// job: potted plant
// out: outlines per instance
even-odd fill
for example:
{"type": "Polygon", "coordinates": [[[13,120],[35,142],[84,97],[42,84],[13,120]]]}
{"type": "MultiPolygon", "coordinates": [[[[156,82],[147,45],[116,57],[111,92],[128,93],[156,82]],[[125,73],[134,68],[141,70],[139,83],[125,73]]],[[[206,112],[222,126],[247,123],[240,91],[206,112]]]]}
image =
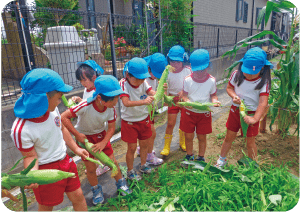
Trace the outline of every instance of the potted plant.
{"type": "Polygon", "coordinates": [[[126,48],[126,42],[124,38],[125,37],[120,37],[122,38],[119,38],[115,41],[114,42],[117,52],[117,56],[124,56],[122,57],[126,56],[127,51],[126,48]]]}

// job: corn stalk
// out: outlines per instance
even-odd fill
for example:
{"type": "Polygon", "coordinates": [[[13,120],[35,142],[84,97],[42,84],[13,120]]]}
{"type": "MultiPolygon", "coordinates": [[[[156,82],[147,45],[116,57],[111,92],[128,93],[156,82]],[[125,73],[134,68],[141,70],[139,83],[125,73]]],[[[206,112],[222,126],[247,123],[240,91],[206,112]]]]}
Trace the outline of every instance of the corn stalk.
{"type": "MultiPolygon", "coordinates": [[[[299,37],[299,15],[297,15],[292,23],[288,44],[272,31],[265,30],[254,35],[246,38],[240,41],[234,46],[232,50],[227,51],[222,57],[229,56],[234,58],[238,50],[249,45],[259,45],[268,42],[280,50],[283,54],[279,62],[280,69],[274,70],[275,76],[279,78],[279,82],[272,84],[269,101],[270,107],[269,112],[271,119],[270,129],[272,130],[272,126],[277,118],[278,120],[278,132],[283,136],[289,134],[289,129],[292,123],[292,117],[297,117],[297,128],[295,132],[299,132],[299,114],[298,110],[299,104],[299,43],[297,36],[299,37]],[[267,36],[270,38],[265,38],[267,36]]],[[[294,12],[290,9],[295,8],[295,5],[288,1],[282,0],[269,0],[266,5],[261,11],[258,17],[258,21],[257,28],[265,16],[265,23],[266,25],[272,12],[272,11],[279,12],[294,12]]],[[[224,71],[229,75],[234,67],[240,63],[236,62],[224,71]]]]}

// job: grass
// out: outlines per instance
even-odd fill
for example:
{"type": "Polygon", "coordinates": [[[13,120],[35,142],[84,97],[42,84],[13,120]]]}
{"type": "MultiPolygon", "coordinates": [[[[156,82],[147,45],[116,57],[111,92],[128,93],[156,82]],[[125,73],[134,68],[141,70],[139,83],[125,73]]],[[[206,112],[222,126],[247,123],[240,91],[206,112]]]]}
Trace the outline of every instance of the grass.
{"type": "Polygon", "coordinates": [[[235,171],[232,176],[217,174],[208,171],[205,173],[197,169],[192,169],[192,167],[184,168],[180,166],[180,161],[178,160],[163,165],[157,169],[157,171],[143,177],[142,181],[132,183],[133,193],[128,196],[109,199],[100,210],[112,210],[117,211],[121,210],[132,211],[154,211],[158,210],[162,211],[166,210],[195,211],[254,211],[274,211],[286,211],[291,209],[297,204],[299,197],[299,183],[289,174],[287,166],[274,167],[273,165],[264,164],[259,169],[252,165],[246,167],[238,165],[230,165],[229,169],[235,171]],[[272,203],[274,197],[281,197],[282,201],[272,203]],[[249,182],[241,180],[241,174],[246,177],[249,182]]]}

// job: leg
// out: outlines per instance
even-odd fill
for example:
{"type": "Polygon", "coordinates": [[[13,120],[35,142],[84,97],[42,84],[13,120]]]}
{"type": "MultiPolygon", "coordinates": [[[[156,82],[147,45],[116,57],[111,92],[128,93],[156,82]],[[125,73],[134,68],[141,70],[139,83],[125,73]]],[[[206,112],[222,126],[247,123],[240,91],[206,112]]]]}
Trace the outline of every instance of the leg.
{"type": "Polygon", "coordinates": [[[221,157],[226,157],[226,156],[230,149],[233,141],[235,140],[237,134],[238,133],[227,129],[227,131],[224,141],[222,145],[221,152],[221,157]]]}
{"type": "Polygon", "coordinates": [[[257,156],[257,147],[255,143],[255,136],[251,136],[253,137],[247,137],[247,145],[248,157],[254,160],[257,156]]]}
{"type": "Polygon", "coordinates": [[[206,149],[206,134],[197,134],[197,136],[199,144],[199,150],[198,155],[204,157],[204,156],[206,149]]]}
{"type": "Polygon", "coordinates": [[[114,163],[117,167],[118,169],[118,174],[114,177],[117,183],[122,177],[122,175],[119,165],[116,160],[114,156],[114,154],[111,154],[109,157],[114,163]]]}
{"type": "Polygon", "coordinates": [[[186,150],[186,154],[191,155],[193,154],[193,145],[194,133],[185,133],[185,138],[186,150]]]}
{"type": "Polygon", "coordinates": [[[128,171],[131,171],[133,169],[134,157],[135,152],[137,147],[137,143],[127,143],[127,146],[126,161],[128,169],[128,171]]]}
{"type": "Polygon", "coordinates": [[[156,137],[156,131],[153,123],[152,125],[151,123],[151,127],[152,135],[149,139],[148,144],[148,149],[147,153],[152,153],[153,148],[154,144],[154,141],[156,137]]]}
{"type": "Polygon", "coordinates": [[[47,206],[39,204],[38,205],[38,211],[52,211],[54,206],[47,206]]]}
{"type": "Polygon", "coordinates": [[[96,171],[97,165],[95,163],[88,161],[84,161],[86,168],[87,172],[86,175],[87,173],[87,178],[91,186],[95,186],[98,185],[98,180],[96,175],[96,171]]]}
{"type": "Polygon", "coordinates": [[[147,158],[148,144],[148,143],[150,139],[151,138],[144,140],[139,140],[140,150],[141,166],[143,166],[146,162],[147,158]]]}
{"type": "Polygon", "coordinates": [[[266,116],[260,121],[260,125],[259,129],[260,133],[266,133],[266,126],[267,116],[266,116]]]}
{"type": "Polygon", "coordinates": [[[168,114],[168,121],[166,130],[165,134],[171,135],[173,134],[173,130],[175,126],[177,117],[177,113],[175,114],[168,114]]]}
{"type": "Polygon", "coordinates": [[[87,211],[87,206],[86,201],[81,188],[78,188],[78,189],[72,192],[66,192],[66,194],[71,202],[72,202],[73,207],[75,211],[87,211]]]}

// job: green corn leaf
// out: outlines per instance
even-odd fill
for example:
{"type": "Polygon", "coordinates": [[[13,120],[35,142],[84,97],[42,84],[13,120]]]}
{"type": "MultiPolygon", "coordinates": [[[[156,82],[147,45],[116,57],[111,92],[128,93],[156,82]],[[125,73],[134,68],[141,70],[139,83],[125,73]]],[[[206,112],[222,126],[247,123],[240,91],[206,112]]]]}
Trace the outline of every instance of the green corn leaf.
{"type": "Polygon", "coordinates": [[[24,189],[24,187],[20,187],[21,193],[22,193],[23,205],[23,209],[24,211],[28,211],[27,208],[27,199],[24,189]]]}
{"type": "Polygon", "coordinates": [[[295,64],[293,69],[292,72],[291,85],[292,83],[292,90],[294,91],[299,83],[299,51],[296,55],[295,53],[295,60],[294,64],[295,64]]]}
{"type": "Polygon", "coordinates": [[[63,104],[67,107],[69,107],[68,101],[65,96],[66,95],[62,95],[61,100],[62,98],[63,104]]]}
{"type": "Polygon", "coordinates": [[[25,175],[34,167],[37,160],[38,159],[34,159],[29,165],[30,166],[26,166],[28,167],[20,172],[20,173],[25,175]]]}
{"type": "Polygon", "coordinates": [[[14,165],[9,171],[9,172],[16,168],[16,167],[20,162],[22,160],[26,157],[25,156],[23,157],[17,161],[14,165]]]}
{"type": "MultiPolygon", "coordinates": [[[[264,19],[266,19],[269,17],[265,15],[266,13],[266,6],[264,6],[260,11],[257,18],[257,29],[258,29],[264,17],[266,16],[266,18],[264,19]]],[[[274,4],[271,2],[267,2],[267,5],[270,3],[274,4]]]]}
{"type": "Polygon", "coordinates": [[[230,75],[233,69],[239,64],[241,63],[239,61],[235,61],[231,66],[226,69],[225,68],[224,75],[228,70],[228,73],[227,78],[231,76],[230,75]]]}
{"type": "Polygon", "coordinates": [[[278,194],[276,195],[271,195],[268,197],[271,202],[275,205],[277,206],[277,202],[279,202],[279,204],[282,200],[282,196],[278,194]]]}

